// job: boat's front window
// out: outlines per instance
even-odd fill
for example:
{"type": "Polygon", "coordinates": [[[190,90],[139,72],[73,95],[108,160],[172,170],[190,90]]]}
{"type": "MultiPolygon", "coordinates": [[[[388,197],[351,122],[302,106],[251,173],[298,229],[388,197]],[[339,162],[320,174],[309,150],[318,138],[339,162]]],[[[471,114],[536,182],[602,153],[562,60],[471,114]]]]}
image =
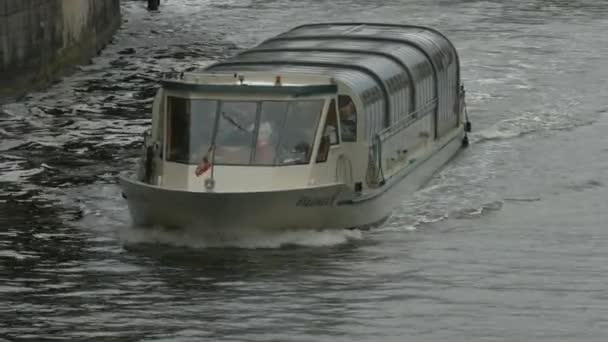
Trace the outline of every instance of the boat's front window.
{"type": "Polygon", "coordinates": [[[172,97],[168,97],[168,130],[167,134],[168,146],[168,161],[197,165],[208,152],[211,145],[215,146],[213,163],[217,165],[278,165],[307,164],[310,160],[315,134],[325,100],[271,101],[239,101],[193,100],[172,97]]]}
{"type": "Polygon", "coordinates": [[[215,142],[216,150],[214,163],[218,164],[249,164],[252,152],[253,137],[255,132],[257,106],[257,102],[221,102],[217,134],[215,142]]]}

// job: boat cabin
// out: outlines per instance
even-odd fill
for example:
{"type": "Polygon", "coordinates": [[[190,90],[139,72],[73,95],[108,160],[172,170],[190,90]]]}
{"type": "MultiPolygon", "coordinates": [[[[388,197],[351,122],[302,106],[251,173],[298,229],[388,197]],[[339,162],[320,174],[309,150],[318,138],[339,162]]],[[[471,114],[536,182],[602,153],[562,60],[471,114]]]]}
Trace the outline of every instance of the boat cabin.
{"type": "Polygon", "coordinates": [[[154,102],[152,130],[146,140],[146,157],[140,172],[140,180],[157,187],[198,192],[264,192],[343,184],[356,195],[380,188],[425,155],[436,143],[462,127],[462,100],[458,56],[452,44],[439,32],[425,27],[366,23],[327,23],[301,26],[268,40],[225,61],[214,64],[199,72],[165,75],[154,102]]]}

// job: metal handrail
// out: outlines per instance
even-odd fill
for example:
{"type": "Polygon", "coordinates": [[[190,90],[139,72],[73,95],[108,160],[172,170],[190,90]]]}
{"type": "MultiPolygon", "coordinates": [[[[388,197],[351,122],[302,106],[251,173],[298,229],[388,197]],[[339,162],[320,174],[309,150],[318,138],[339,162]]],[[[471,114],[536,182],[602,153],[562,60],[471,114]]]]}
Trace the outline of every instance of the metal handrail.
{"type": "Polygon", "coordinates": [[[435,105],[437,105],[437,99],[435,98],[426,103],[415,111],[400,119],[390,126],[377,133],[379,137],[381,142],[385,142],[384,141],[412,125],[417,120],[424,117],[429,114],[433,110],[435,105]]]}
{"type": "Polygon", "coordinates": [[[370,147],[371,150],[378,168],[380,179],[380,185],[382,185],[386,182],[382,162],[382,157],[383,153],[382,150],[384,142],[393,136],[409,127],[418,120],[433,112],[437,104],[437,99],[434,98],[415,111],[400,119],[390,126],[375,134],[373,138],[373,143],[370,147]]]}

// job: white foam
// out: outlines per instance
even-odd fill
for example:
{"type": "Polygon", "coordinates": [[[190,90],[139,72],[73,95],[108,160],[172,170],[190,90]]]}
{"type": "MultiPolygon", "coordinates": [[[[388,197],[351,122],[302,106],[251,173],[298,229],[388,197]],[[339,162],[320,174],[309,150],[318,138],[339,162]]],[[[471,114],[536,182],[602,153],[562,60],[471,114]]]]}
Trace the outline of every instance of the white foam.
{"type": "Polygon", "coordinates": [[[472,134],[473,141],[478,142],[490,140],[496,140],[507,139],[516,137],[521,136],[522,132],[515,129],[502,129],[498,126],[494,126],[472,134]]]}
{"type": "Polygon", "coordinates": [[[376,229],[374,229],[374,232],[406,232],[412,232],[417,230],[419,228],[415,225],[411,224],[404,224],[397,222],[393,223],[395,224],[388,224],[376,229]]]}
{"type": "Polygon", "coordinates": [[[197,248],[232,247],[252,249],[261,248],[278,248],[288,245],[294,245],[312,247],[322,247],[338,245],[354,240],[362,239],[362,232],[356,229],[352,230],[340,229],[319,231],[315,230],[289,230],[277,232],[269,232],[242,228],[238,230],[211,232],[202,232],[190,229],[178,230],[168,230],[161,227],[149,228],[125,227],[118,232],[120,241],[125,245],[142,244],[159,244],[197,248]]]}
{"type": "Polygon", "coordinates": [[[7,151],[14,148],[18,147],[26,143],[26,142],[22,140],[10,139],[3,139],[0,143],[0,151],[7,151]]]}
{"type": "Polygon", "coordinates": [[[33,169],[17,170],[0,173],[1,178],[0,178],[2,181],[9,182],[18,182],[23,179],[40,173],[44,171],[44,168],[35,168],[33,169]]]}
{"type": "Polygon", "coordinates": [[[23,260],[33,258],[38,258],[37,256],[20,253],[16,251],[10,250],[4,250],[0,251],[0,257],[16,259],[17,260],[23,260]]]}

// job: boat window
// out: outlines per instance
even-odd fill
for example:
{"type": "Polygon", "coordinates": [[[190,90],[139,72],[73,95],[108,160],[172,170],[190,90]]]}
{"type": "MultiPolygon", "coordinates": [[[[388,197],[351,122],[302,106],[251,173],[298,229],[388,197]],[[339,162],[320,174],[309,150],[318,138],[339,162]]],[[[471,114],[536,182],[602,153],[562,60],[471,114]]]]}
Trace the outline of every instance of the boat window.
{"type": "Polygon", "coordinates": [[[329,152],[330,145],[335,145],[339,143],[338,134],[338,129],[336,107],[336,103],[333,98],[330,103],[324,128],[323,133],[320,144],[319,151],[317,155],[317,162],[326,162],[329,152]]]}
{"type": "Polygon", "coordinates": [[[353,101],[349,96],[343,95],[339,95],[338,100],[339,106],[340,122],[341,138],[343,142],[355,142],[357,139],[357,115],[356,108],[353,101]]]}
{"type": "Polygon", "coordinates": [[[168,125],[167,134],[168,150],[167,161],[189,164],[196,164],[203,156],[209,148],[212,138],[217,106],[217,101],[211,100],[192,100],[174,97],[168,97],[167,102],[167,107],[168,111],[167,118],[168,125]]]}
{"type": "Polygon", "coordinates": [[[304,100],[300,101],[293,101],[289,103],[285,124],[280,139],[278,146],[278,165],[301,164],[307,164],[310,160],[316,129],[317,129],[324,102],[323,100],[304,100]]]}
{"type": "Polygon", "coordinates": [[[204,157],[209,155],[211,145],[215,145],[212,162],[217,165],[288,165],[309,163],[315,136],[325,100],[279,101],[237,101],[195,100],[173,97],[167,97],[167,161],[193,165],[199,164],[204,157]]]}
{"type": "Polygon", "coordinates": [[[249,164],[252,152],[253,139],[255,130],[257,107],[257,102],[241,102],[223,101],[220,107],[220,111],[217,134],[215,142],[215,153],[214,162],[218,164],[236,165],[249,164]]]}

